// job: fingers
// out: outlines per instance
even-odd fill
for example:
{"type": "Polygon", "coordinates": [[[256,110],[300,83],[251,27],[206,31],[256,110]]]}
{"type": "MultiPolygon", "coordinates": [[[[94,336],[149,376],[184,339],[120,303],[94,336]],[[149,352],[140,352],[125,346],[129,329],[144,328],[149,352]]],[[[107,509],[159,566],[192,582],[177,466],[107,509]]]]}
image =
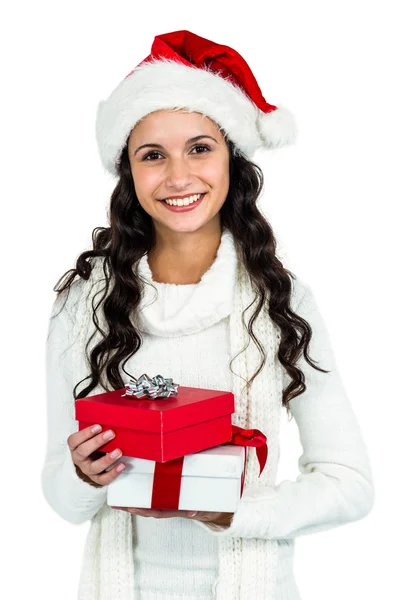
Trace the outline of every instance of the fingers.
{"type": "Polygon", "coordinates": [[[70,435],[67,439],[67,443],[71,451],[72,452],[76,452],[78,457],[83,460],[93,452],[115,436],[114,432],[111,433],[114,435],[108,434],[108,430],[104,433],[100,425],[95,425],[93,426],[87,427],[70,435]],[[105,435],[109,435],[111,437],[105,437],[105,435]]]}
{"type": "Polygon", "coordinates": [[[190,511],[176,510],[178,511],[161,510],[140,508],[120,507],[111,506],[111,508],[125,511],[139,516],[157,518],[155,519],[180,517],[181,518],[189,518],[192,520],[198,520],[206,522],[212,521],[218,517],[221,513],[212,512],[190,511]],[[193,517],[193,513],[196,513],[193,517]]]}
{"type": "MultiPolygon", "coordinates": [[[[115,479],[124,471],[125,467],[124,463],[121,462],[116,465],[110,470],[106,472],[98,474],[88,475],[92,480],[101,485],[107,485],[111,483],[115,479]]],[[[109,459],[109,463],[113,463],[112,459],[109,459]]]]}
{"type": "Polygon", "coordinates": [[[179,517],[183,517],[187,515],[187,511],[177,511],[161,510],[140,508],[122,507],[116,507],[112,506],[111,508],[113,508],[126,511],[127,512],[138,515],[138,516],[151,517],[158,519],[165,518],[179,517]]]}
{"type": "Polygon", "coordinates": [[[101,485],[106,485],[110,483],[124,470],[125,466],[123,463],[114,464],[122,454],[121,449],[116,449],[110,453],[103,454],[97,450],[116,435],[111,429],[111,437],[110,430],[102,431],[100,426],[90,426],[72,434],[67,438],[67,443],[71,453],[73,461],[85,475],[86,475],[93,481],[101,485]],[[104,472],[107,467],[110,471],[104,472]],[[101,458],[97,458],[100,454],[101,458]]]}

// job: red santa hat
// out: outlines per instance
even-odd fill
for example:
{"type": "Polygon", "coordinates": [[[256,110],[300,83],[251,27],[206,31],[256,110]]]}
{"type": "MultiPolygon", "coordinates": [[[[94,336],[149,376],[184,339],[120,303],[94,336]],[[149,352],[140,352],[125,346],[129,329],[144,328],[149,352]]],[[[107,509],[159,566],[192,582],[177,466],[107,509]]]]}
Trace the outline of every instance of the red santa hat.
{"type": "Polygon", "coordinates": [[[228,46],[218,44],[186,30],[182,30],[155,36],[150,55],[135,67],[114,90],[106,101],[99,101],[96,118],[96,136],[102,165],[112,174],[117,175],[116,166],[131,131],[140,120],[152,112],[164,109],[174,110],[184,109],[201,113],[215,121],[244,155],[250,159],[258,148],[277,148],[293,143],[298,135],[293,115],[284,107],[267,103],[249,66],[240,54],[228,46]]]}

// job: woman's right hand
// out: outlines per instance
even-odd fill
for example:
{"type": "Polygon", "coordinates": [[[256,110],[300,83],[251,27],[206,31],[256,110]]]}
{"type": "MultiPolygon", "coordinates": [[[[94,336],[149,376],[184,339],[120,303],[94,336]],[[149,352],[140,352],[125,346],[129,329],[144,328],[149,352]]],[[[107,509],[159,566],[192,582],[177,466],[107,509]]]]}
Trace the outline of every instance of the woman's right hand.
{"type": "Polygon", "coordinates": [[[78,474],[83,480],[97,487],[103,486],[110,483],[123,471],[125,467],[124,463],[120,462],[105,473],[105,469],[111,466],[122,454],[121,449],[116,449],[112,452],[103,454],[97,450],[116,435],[112,430],[101,431],[101,426],[90,426],[70,435],[67,439],[67,443],[78,474]]]}

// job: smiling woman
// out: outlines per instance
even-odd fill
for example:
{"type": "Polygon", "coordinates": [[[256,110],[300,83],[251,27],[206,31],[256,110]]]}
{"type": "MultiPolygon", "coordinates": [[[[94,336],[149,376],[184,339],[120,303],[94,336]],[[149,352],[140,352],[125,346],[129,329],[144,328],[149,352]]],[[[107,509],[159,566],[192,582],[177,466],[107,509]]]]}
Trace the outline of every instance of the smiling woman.
{"type": "Polygon", "coordinates": [[[360,519],[371,510],[374,494],[369,460],[358,425],[337,370],[328,332],[309,286],[283,266],[277,255],[274,231],[256,204],[263,188],[263,171],[250,159],[257,148],[276,148],[294,141],[295,124],[288,110],[267,103],[247,63],[236,51],[184,30],[155,37],[151,55],[129,74],[98,108],[96,130],[101,162],[118,179],[110,201],[109,226],[94,229],[93,248],[80,254],[75,264],[54,287],[58,294],[51,312],[47,345],[48,444],[42,478],[44,494],[55,511],[73,524],[91,520],[84,556],[77,600],[249,600],[301,600],[293,574],[294,538],[360,519]],[[233,392],[235,403],[232,425],[263,431],[268,438],[268,460],[261,476],[256,452],[248,451],[243,494],[235,513],[206,513],[107,506],[107,489],[116,478],[127,476],[119,460],[124,450],[98,455],[106,437],[116,433],[88,428],[78,431],[74,415],[74,400],[126,386],[127,374],[162,373],[185,386],[233,392]],[[296,419],[303,451],[298,461],[300,472],[295,481],[276,482],[280,445],[281,411],[296,419]]]}
{"type": "Polygon", "coordinates": [[[144,118],[131,132],[128,142],[128,153],[135,190],[141,208],[152,218],[155,232],[155,242],[148,259],[155,274],[165,272],[164,282],[187,283],[197,282],[208,268],[216,254],[221,235],[221,208],[227,197],[229,186],[229,150],[223,134],[220,129],[212,120],[197,112],[163,110],[154,112],[144,118]],[[182,281],[182,271],[188,274],[188,281],[182,281]],[[198,142],[207,139],[207,146],[201,146],[198,142]],[[156,147],[157,151],[145,152],[150,147],[156,147]],[[170,279],[176,271],[175,282],[170,279]],[[199,251],[205,246],[207,250],[199,251]]]}

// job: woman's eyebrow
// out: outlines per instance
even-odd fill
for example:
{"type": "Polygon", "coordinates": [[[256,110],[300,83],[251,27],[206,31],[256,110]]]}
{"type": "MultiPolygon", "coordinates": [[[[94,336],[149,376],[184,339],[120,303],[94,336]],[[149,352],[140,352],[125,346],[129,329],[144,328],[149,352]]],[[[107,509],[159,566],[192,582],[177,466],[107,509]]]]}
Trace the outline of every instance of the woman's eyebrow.
{"type": "MultiPolygon", "coordinates": [[[[218,144],[220,143],[217,140],[211,136],[207,135],[200,135],[195,137],[194,137],[187,140],[186,145],[188,145],[201,139],[206,138],[212,139],[214,141],[218,144]]],[[[158,148],[159,149],[164,149],[162,145],[153,143],[147,143],[145,144],[140,146],[135,150],[134,154],[135,156],[138,152],[138,151],[146,147],[158,148]]]]}

